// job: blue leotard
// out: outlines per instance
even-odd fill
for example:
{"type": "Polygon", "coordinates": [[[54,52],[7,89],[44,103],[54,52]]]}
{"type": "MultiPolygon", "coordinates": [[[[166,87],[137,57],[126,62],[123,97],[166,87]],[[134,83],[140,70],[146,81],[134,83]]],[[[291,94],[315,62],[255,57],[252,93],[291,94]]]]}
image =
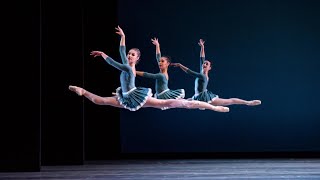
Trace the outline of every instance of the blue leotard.
{"type": "MultiPolygon", "coordinates": [[[[168,88],[168,80],[164,74],[160,72],[158,73],[153,74],[153,73],[144,72],[143,75],[143,77],[155,79],[155,91],[156,89],[155,97],[159,99],[174,99],[183,98],[185,97],[185,93],[184,89],[180,89],[172,90],[168,88]]],[[[158,52],[156,55],[157,62],[159,63],[161,56],[160,52],[159,54],[158,52]]]]}
{"type": "Polygon", "coordinates": [[[135,86],[135,76],[133,72],[131,67],[129,66],[128,61],[126,54],[126,47],[124,46],[120,46],[119,49],[120,55],[122,60],[122,64],[115,61],[110,57],[109,56],[105,59],[107,63],[120,70],[121,71],[120,78],[121,87],[116,88],[116,95],[118,100],[123,107],[131,111],[135,111],[141,108],[146,102],[148,97],[152,96],[152,91],[150,88],[138,87],[135,86]]]}
{"type": "Polygon", "coordinates": [[[207,77],[202,73],[203,67],[202,69],[202,65],[205,59],[205,57],[200,57],[200,73],[195,72],[189,69],[186,72],[191,75],[196,77],[195,81],[195,85],[194,89],[195,93],[192,98],[192,99],[206,102],[210,103],[211,102],[216,98],[220,97],[208,90],[207,89],[208,81],[209,81],[207,77]]]}

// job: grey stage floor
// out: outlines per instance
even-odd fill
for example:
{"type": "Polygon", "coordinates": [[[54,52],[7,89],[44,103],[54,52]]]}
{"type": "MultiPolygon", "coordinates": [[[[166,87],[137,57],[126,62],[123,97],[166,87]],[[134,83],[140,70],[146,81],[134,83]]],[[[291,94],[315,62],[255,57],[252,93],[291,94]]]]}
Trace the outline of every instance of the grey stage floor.
{"type": "Polygon", "coordinates": [[[70,166],[43,166],[40,172],[30,172],[0,173],[0,179],[12,180],[31,179],[85,179],[92,180],[113,179],[117,180],[122,179],[152,180],[169,179],[176,179],[187,180],[194,179],[198,180],[209,179],[315,179],[320,180],[320,159],[185,159],[175,160],[171,159],[165,160],[166,159],[154,160],[149,159],[147,160],[117,160],[98,162],[89,162],[84,165],[70,166]]]}

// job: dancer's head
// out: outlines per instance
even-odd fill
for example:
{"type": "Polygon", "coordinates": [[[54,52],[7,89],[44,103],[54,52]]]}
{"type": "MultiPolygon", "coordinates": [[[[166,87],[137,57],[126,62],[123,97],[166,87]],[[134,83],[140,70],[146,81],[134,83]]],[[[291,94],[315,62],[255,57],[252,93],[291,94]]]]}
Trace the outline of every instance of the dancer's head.
{"type": "Polygon", "coordinates": [[[131,64],[133,63],[136,64],[139,62],[141,54],[140,50],[137,48],[133,48],[131,49],[130,49],[127,55],[127,57],[130,65],[131,64]]]}
{"type": "Polygon", "coordinates": [[[160,60],[158,64],[160,70],[168,69],[169,66],[171,62],[171,58],[168,56],[161,56],[160,60]]]}
{"type": "Polygon", "coordinates": [[[202,65],[203,72],[209,72],[210,71],[212,66],[211,67],[211,62],[209,60],[205,60],[202,65]]]}

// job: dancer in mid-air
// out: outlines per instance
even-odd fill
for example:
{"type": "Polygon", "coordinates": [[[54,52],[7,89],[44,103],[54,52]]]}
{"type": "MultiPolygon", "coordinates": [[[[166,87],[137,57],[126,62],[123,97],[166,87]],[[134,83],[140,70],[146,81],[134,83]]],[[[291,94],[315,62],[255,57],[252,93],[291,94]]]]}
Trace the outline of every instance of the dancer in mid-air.
{"type": "Polygon", "coordinates": [[[103,52],[99,51],[92,51],[91,55],[95,57],[101,56],[106,62],[121,71],[120,79],[121,87],[116,89],[116,95],[111,97],[102,97],[92,93],[85,89],[80,87],[70,85],[69,89],[74,92],[81,96],[85,97],[94,103],[100,105],[107,105],[115,107],[127,109],[131,111],[135,111],[143,107],[151,107],[160,109],[168,107],[169,108],[180,108],[195,109],[202,108],[219,112],[229,112],[229,108],[222,106],[215,106],[205,102],[199,101],[191,101],[184,99],[157,99],[152,97],[152,93],[150,88],[140,87],[135,87],[135,79],[136,71],[135,64],[139,61],[140,55],[140,50],[136,48],[130,49],[126,56],[125,35],[122,29],[118,26],[116,29],[118,34],[121,36],[120,45],[119,49],[122,63],[117,62],[103,52]]]}
{"type": "Polygon", "coordinates": [[[180,63],[171,63],[171,66],[179,67],[188,74],[192,75],[192,76],[196,77],[195,82],[195,92],[193,96],[192,97],[193,100],[197,100],[207,102],[213,105],[220,106],[226,106],[230,105],[239,104],[251,106],[260,105],[262,101],[258,100],[245,100],[237,98],[232,98],[224,99],[213,93],[207,89],[209,78],[209,71],[211,70],[212,66],[210,61],[205,59],[204,41],[201,38],[197,44],[201,47],[200,52],[200,71],[199,73],[191,70],[185,66],[180,63]]]}
{"type": "Polygon", "coordinates": [[[168,88],[169,75],[168,74],[168,68],[171,62],[171,60],[169,56],[161,56],[160,46],[159,42],[157,38],[153,38],[155,39],[151,39],[152,43],[156,46],[156,60],[157,60],[160,72],[158,73],[151,73],[140,71],[136,71],[136,74],[143,77],[155,79],[155,89],[156,93],[155,94],[155,98],[160,99],[178,99],[183,98],[185,97],[185,93],[184,89],[179,89],[173,90],[168,88]]]}

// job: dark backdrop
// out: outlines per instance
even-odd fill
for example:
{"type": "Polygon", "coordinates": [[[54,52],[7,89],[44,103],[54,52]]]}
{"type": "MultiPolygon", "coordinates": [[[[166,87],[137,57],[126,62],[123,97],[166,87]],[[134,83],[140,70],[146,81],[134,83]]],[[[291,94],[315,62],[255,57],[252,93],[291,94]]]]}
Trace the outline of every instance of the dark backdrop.
{"type": "MultiPolygon", "coordinates": [[[[277,1],[273,0],[245,1],[230,0],[224,1],[217,0],[179,1],[135,1],[119,0],[118,15],[120,25],[126,34],[127,44],[127,49],[138,47],[142,52],[142,59],[136,69],[151,72],[158,72],[157,64],[155,58],[155,48],[150,39],[158,36],[161,46],[161,54],[171,56],[174,62],[180,62],[195,71],[199,71],[199,53],[200,47],[196,44],[201,37],[205,40],[206,58],[212,61],[213,67],[210,75],[209,89],[223,98],[237,97],[245,99],[261,99],[263,105],[252,107],[238,105],[230,106],[230,113],[222,113],[198,110],[172,109],[165,111],[154,109],[142,109],[136,112],[121,110],[121,153],[159,153],[194,152],[287,152],[320,151],[319,111],[317,106],[320,99],[319,92],[319,46],[320,34],[319,13],[320,2],[312,0],[285,0],[277,1]]],[[[169,85],[170,89],[185,88],[187,98],[192,96],[194,92],[194,78],[185,74],[182,70],[175,68],[169,69],[170,81],[169,85]]],[[[137,77],[136,86],[154,87],[154,80],[137,77]]]]}
{"type": "Polygon", "coordinates": [[[42,90],[41,107],[41,159],[42,165],[71,164],[83,164],[85,160],[94,160],[116,158],[120,148],[119,129],[119,109],[105,106],[98,106],[68,90],[68,85],[74,85],[82,87],[102,96],[109,96],[116,87],[118,79],[117,71],[105,63],[102,59],[98,60],[89,56],[91,50],[102,50],[107,52],[111,55],[118,54],[117,40],[114,31],[117,19],[117,1],[85,1],[56,1],[52,2],[46,1],[42,1],[42,19],[41,23],[42,31],[41,90],[42,90]]]}

